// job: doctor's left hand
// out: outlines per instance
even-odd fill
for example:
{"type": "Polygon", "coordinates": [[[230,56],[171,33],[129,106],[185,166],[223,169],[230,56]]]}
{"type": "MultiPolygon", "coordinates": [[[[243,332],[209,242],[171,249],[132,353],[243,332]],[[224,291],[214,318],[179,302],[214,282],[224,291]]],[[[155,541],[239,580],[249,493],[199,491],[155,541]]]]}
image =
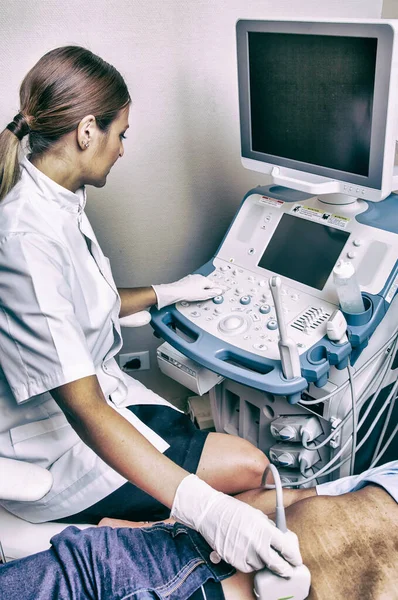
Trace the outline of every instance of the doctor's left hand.
{"type": "Polygon", "coordinates": [[[175,282],[168,284],[154,285],[152,286],[157,297],[157,307],[160,309],[166,306],[183,300],[188,301],[203,301],[222,294],[225,290],[210,279],[199,274],[189,275],[175,282]]]}

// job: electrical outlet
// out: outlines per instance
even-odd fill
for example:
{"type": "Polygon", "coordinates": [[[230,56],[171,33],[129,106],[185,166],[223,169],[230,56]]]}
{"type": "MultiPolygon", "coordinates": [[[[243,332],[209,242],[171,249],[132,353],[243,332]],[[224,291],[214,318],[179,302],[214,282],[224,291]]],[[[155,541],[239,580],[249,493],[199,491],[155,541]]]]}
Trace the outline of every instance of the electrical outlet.
{"type": "Polygon", "coordinates": [[[150,368],[149,351],[144,351],[140,352],[136,352],[120,354],[119,357],[119,363],[120,367],[124,372],[129,373],[142,370],[147,370],[150,368]]]}

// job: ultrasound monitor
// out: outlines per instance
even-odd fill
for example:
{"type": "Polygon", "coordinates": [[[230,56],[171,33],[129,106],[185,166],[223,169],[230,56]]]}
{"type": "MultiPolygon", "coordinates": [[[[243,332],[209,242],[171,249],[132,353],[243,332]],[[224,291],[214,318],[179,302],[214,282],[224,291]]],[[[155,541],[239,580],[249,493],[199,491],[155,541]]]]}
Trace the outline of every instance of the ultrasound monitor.
{"type": "Polygon", "coordinates": [[[248,21],[240,20],[237,25],[238,71],[242,162],[245,167],[272,175],[274,182],[284,186],[318,195],[331,194],[326,201],[345,203],[344,195],[377,201],[384,199],[398,183],[398,179],[394,176],[394,161],[397,126],[397,21],[352,21],[338,22],[248,21]]]}

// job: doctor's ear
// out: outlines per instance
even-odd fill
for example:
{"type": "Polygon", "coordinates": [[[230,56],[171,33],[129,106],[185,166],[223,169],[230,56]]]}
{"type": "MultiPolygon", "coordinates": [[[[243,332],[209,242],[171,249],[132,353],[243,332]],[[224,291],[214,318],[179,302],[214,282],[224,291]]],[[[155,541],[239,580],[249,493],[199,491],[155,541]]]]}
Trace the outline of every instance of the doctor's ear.
{"type": "Polygon", "coordinates": [[[81,150],[86,150],[90,145],[96,137],[98,127],[97,126],[95,117],[92,115],[87,115],[82,119],[78,125],[77,130],[77,143],[81,150]]]}

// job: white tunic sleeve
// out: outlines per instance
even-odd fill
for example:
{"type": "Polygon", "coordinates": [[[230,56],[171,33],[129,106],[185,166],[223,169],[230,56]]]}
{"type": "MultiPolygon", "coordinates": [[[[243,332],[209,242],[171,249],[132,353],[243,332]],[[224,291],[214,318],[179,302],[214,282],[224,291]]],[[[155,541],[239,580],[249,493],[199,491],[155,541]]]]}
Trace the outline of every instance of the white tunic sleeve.
{"type": "Polygon", "coordinates": [[[1,366],[10,387],[18,403],[61,385],[96,373],[82,328],[76,317],[73,303],[71,286],[73,282],[74,274],[67,252],[64,248],[44,236],[33,233],[9,234],[0,246],[0,338],[1,366]]]}

